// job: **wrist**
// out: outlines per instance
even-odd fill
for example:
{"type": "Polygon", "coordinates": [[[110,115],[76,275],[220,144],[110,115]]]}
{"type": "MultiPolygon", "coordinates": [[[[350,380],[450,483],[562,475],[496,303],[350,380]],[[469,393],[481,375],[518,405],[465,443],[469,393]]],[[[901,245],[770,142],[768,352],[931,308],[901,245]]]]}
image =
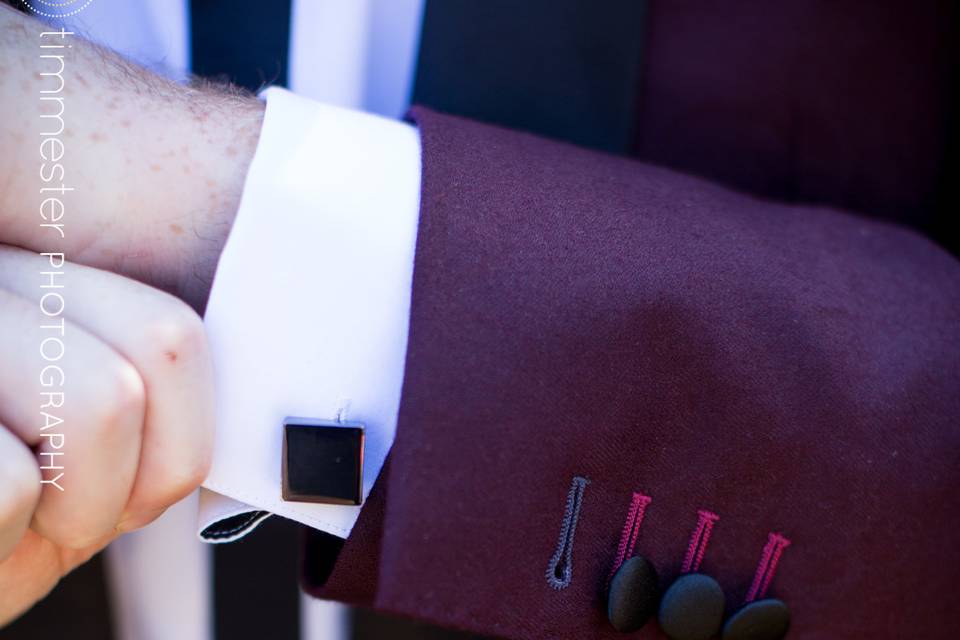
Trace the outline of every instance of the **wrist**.
{"type": "Polygon", "coordinates": [[[202,312],[206,302],[219,257],[233,224],[240,202],[248,169],[256,149],[265,108],[260,101],[249,97],[223,96],[205,91],[183,103],[183,111],[160,113],[149,128],[163,132],[148,153],[155,161],[140,170],[135,182],[149,187],[150,193],[136,198],[144,208],[139,227],[127,234],[136,250],[124,259],[107,267],[172,292],[202,312]]]}
{"type": "Polygon", "coordinates": [[[0,13],[0,125],[0,146],[5,149],[0,186],[0,242],[38,251],[61,252],[73,261],[116,271],[179,295],[198,309],[203,309],[216,263],[236,213],[247,169],[256,147],[264,106],[252,97],[205,86],[183,86],[160,78],[70,34],[51,32],[48,25],[8,9],[0,13]],[[41,44],[64,44],[63,48],[43,49],[41,44]]]}

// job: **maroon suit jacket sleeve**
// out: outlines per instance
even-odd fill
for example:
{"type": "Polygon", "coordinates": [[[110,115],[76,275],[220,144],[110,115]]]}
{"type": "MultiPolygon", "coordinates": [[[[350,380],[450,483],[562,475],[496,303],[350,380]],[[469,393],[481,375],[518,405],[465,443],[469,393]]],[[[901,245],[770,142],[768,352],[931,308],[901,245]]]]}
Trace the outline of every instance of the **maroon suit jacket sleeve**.
{"type": "MultiPolygon", "coordinates": [[[[761,594],[786,601],[792,612],[791,638],[955,638],[958,570],[958,452],[960,448],[960,263],[929,241],[910,231],[830,209],[784,205],[744,195],[675,172],[417,109],[423,144],[422,208],[415,267],[408,355],[398,430],[390,461],[328,579],[322,562],[309,554],[304,584],[313,593],[484,634],[524,639],[622,637],[606,620],[605,587],[618,558],[635,552],[654,561],[664,586],[692,565],[719,580],[729,611],[761,594]],[[579,506],[574,536],[562,526],[571,494],[579,506]]],[[[663,637],[654,621],[633,637],[663,637]]]]}

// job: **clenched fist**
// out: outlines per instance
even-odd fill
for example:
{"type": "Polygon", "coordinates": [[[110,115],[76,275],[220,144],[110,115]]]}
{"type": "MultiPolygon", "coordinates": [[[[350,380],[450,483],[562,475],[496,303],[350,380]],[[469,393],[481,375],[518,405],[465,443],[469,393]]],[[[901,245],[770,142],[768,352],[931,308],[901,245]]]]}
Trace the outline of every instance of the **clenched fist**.
{"type": "Polygon", "coordinates": [[[47,593],[63,575],[86,560],[121,533],[144,526],[199,485],[209,468],[214,427],[212,372],[201,321],[188,306],[172,296],[123,277],[16,249],[0,247],[0,625],[10,621],[47,593]]]}

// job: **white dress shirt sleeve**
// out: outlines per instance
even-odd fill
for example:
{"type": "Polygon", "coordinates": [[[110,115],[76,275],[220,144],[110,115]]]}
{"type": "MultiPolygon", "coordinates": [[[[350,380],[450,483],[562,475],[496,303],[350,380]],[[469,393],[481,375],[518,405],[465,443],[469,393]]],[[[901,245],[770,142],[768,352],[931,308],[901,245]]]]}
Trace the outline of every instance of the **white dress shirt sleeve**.
{"type": "Polygon", "coordinates": [[[418,132],[410,124],[316,103],[277,88],[265,91],[267,107],[259,143],[249,171],[236,220],[219,262],[205,318],[214,363],[218,413],[213,465],[202,498],[200,529],[213,541],[229,541],[245,533],[269,512],[339,536],[348,536],[361,507],[284,502],[281,497],[281,453],[284,417],[299,416],[356,421],[366,424],[363,494],[365,499],[380,471],[395,434],[406,351],[413,263],[419,211],[420,145],[418,132]],[[217,528],[216,523],[230,517],[228,528],[217,528]]]}

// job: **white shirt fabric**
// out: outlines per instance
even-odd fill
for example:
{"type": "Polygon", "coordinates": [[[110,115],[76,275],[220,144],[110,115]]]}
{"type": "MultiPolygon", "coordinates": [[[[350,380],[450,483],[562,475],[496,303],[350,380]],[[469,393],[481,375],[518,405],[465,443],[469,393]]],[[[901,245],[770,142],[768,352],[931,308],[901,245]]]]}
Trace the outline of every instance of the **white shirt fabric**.
{"type": "Polygon", "coordinates": [[[401,118],[408,108],[414,79],[423,11],[425,0],[293,0],[288,85],[296,94],[333,105],[350,108],[394,118],[401,118]]]}
{"type": "MultiPolygon", "coordinates": [[[[413,83],[424,0],[293,0],[288,84],[295,93],[324,103],[400,119],[408,108],[413,83]]],[[[238,517],[240,526],[217,530],[216,537],[203,537],[208,542],[229,543],[251,532],[264,518],[260,511],[275,513],[345,538],[360,508],[279,502],[279,449],[282,439],[279,421],[288,414],[333,419],[342,407],[325,407],[317,399],[314,413],[292,411],[307,402],[307,388],[283,396],[288,408],[275,406],[278,399],[257,393],[261,417],[269,411],[271,422],[241,427],[230,422],[223,413],[232,413],[232,399],[243,396],[218,378],[218,433],[212,472],[201,494],[197,534],[214,529],[219,522],[238,517]],[[246,429],[273,433],[263,453],[234,436],[246,429]],[[232,460],[239,451],[238,459],[256,458],[255,468],[244,471],[232,460]]],[[[262,219],[261,204],[245,206],[250,184],[273,166],[256,160],[268,145],[279,156],[286,152],[269,141],[287,131],[286,141],[307,155],[321,153],[329,165],[339,165],[338,153],[351,154],[350,143],[331,149],[335,137],[301,146],[295,132],[311,126],[316,117],[335,129],[334,118],[349,120],[358,130],[375,121],[349,118],[346,113],[321,108],[299,111],[296,121],[282,114],[293,101],[272,105],[268,96],[267,118],[275,122],[268,128],[266,120],[231,238],[236,237],[240,218],[262,219]]],[[[396,417],[388,418],[382,409],[398,401],[403,368],[401,355],[398,378],[383,381],[360,399],[343,393],[332,402],[351,401],[348,419],[360,421],[365,414],[374,416],[374,423],[367,423],[364,498],[370,490],[393,438],[396,417]]],[[[297,352],[297,345],[320,349],[324,335],[337,335],[322,324],[335,319],[325,314],[302,335],[285,326],[289,357],[263,359],[279,369],[298,372],[275,380],[297,380],[306,374],[298,364],[309,354],[297,352]]],[[[206,316],[217,372],[242,356],[243,348],[218,348],[218,335],[228,322],[212,327],[217,315],[210,315],[219,296],[217,282],[235,277],[234,268],[227,269],[221,259],[206,316]]],[[[396,374],[398,367],[396,348],[402,344],[405,350],[410,282],[394,290],[389,315],[397,320],[403,336],[375,359],[396,374]]],[[[394,154],[391,161],[416,170],[416,179],[407,186],[419,190],[419,139],[413,149],[410,125],[392,124],[407,128],[408,133],[395,148],[372,141],[368,153],[394,154]]],[[[320,215],[300,216],[296,221],[306,236],[337,237],[327,225],[335,221],[320,215]]],[[[381,255],[375,245],[365,245],[376,238],[353,237],[354,248],[368,260],[391,260],[389,252],[381,255]]],[[[273,278],[302,273],[292,266],[246,265],[239,269],[266,271],[273,278]]],[[[272,191],[262,190],[267,201],[292,181],[293,175],[272,174],[272,191]]],[[[356,165],[355,177],[367,187],[381,179],[375,166],[365,170],[356,165]]],[[[371,354],[367,352],[343,353],[338,365],[348,367],[371,354]]],[[[398,224],[402,216],[414,215],[413,230],[415,234],[417,211],[403,210],[385,222],[398,224]]],[[[307,160],[299,179],[308,183],[317,177],[307,160]]],[[[368,222],[388,212],[379,204],[366,211],[368,222]]],[[[411,259],[415,240],[406,235],[408,243],[400,249],[411,259]]],[[[356,327],[351,334],[358,344],[368,327],[356,327]]],[[[352,291],[359,291],[362,283],[345,280],[339,281],[352,291]]],[[[324,211],[320,194],[315,208],[308,203],[302,211],[324,211]]],[[[341,196],[349,197],[345,185],[341,196]]]]}
{"type": "Polygon", "coordinates": [[[418,131],[407,123],[317,103],[277,88],[265,91],[267,106],[259,144],[249,170],[238,214],[219,262],[205,318],[215,372],[218,418],[212,470],[203,486],[258,510],[268,511],[342,537],[348,536],[361,508],[283,501],[280,492],[283,419],[290,415],[363,422],[366,428],[363,495],[368,495],[393,441],[405,362],[414,251],[419,211],[420,151],[418,131]]]}

